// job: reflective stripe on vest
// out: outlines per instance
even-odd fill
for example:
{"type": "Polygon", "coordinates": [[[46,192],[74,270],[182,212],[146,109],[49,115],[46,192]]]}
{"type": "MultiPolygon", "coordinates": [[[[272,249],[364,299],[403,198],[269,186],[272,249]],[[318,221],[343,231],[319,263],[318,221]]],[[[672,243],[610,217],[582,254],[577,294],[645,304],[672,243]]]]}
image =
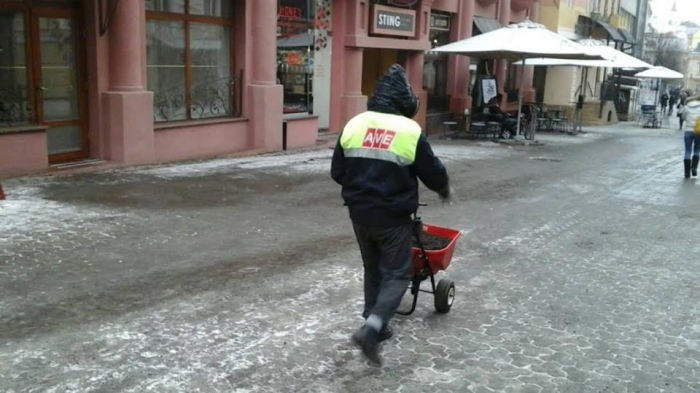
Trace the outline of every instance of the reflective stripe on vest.
{"type": "Polygon", "coordinates": [[[347,157],[368,158],[392,162],[402,166],[408,166],[414,162],[418,141],[421,135],[420,125],[414,121],[402,116],[372,112],[365,112],[356,116],[348,122],[341,136],[341,145],[347,157]]]}

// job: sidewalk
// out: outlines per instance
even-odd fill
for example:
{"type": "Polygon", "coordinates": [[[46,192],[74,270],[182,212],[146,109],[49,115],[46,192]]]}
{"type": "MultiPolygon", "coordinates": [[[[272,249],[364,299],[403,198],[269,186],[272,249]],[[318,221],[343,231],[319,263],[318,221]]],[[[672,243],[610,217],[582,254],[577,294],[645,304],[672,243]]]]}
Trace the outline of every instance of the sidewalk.
{"type": "MultiPolygon", "coordinates": [[[[576,352],[574,343],[597,344],[608,330],[586,336],[568,331],[558,316],[548,321],[551,306],[581,294],[558,273],[580,268],[578,254],[569,255],[569,239],[582,240],[572,231],[580,226],[585,237],[623,221],[632,214],[621,208],[601,212],[583,192],[606,193],[617,180],[634,177],[616,171],[640,166],[618,163],[619,139],[635,133],[627,129],[576,136],[542,135],[545,145],[520,147],[487,142],[432,140],[435,151],[449,169],[460,199],[456,206],[442,207],[433,194],[423,190],[420,197],[431,205],[422,210],[424,217],[463,232],[448,275],[458,282],[457,306],[448,316],[434,315],[430,296],[421,296],[415,316],[396,320],[397,337],[386,350],[387,366],[380,370],[369,369],[347,339],[360,320],[362,275],[356,243],[337,187],[328,177],[331,149],[250,157],[230,158],[55,176],[26,177],[3,181],[8,200],[0,201],[0,379],[2,391],[128,391],[339,392],[351,390],[457,391],[518,390],[566,391],[563,387],[594,376],[602,359],[576,352]],[[543,245],[556,240],[553,255],[542,255],[543,245]],[[598,183],[605,165],[614,165],[604,182],[598,183]],[[599,220],[585,227],[584,223],[598,210],[599,220]],[[567,381],[567,366],[580,370],[567,381]],[[576,173],[575,184],[564,183],[576,173]],[[558,160],[566,160],[567,173],[558,160]]],[[[626,252],[638,261],[634,247],[626,252]]],[[[644,149],[657,149],[655,142],[644,149]]]]}

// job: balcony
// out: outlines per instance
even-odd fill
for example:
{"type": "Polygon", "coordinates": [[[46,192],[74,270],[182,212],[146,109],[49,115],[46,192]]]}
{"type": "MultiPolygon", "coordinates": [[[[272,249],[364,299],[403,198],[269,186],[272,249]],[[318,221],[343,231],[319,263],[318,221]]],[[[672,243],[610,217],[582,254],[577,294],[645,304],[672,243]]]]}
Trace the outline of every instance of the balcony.
{"type": "Polygon", "coordinates": [[[494,4],[498,2],[498,0],[477,0],[477,2],[485,6],[488,6],[494,4]]]}

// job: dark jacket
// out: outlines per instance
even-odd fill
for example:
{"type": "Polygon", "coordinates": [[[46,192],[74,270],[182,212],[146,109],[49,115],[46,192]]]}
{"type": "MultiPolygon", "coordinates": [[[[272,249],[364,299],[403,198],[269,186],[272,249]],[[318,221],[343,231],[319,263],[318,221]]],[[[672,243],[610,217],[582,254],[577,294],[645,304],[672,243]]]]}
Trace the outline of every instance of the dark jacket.
{"type": "MultiPolygon", "coordinates": [[[[406,78],[405,71],[399,65],[393,65],[378,83],[374,93],[368,100],[368,111],[357,116],[349,121],[335,147],[331,168],[331,176],[342,188],[342,196],[349,210],[352,221],[359,224],[377,226],[390,226],[403,225],[411,222],[410,215],[418,209],[418,178],[422,181],[427,187],[445,197],[449,194],[449,182],[445,167],[434,154],[426,138],[416,123],[398,116],[412,117],[417,108],[417,101],[406,78]],[[413,160],[404,162],[392,162],[391,154],[385,158],[367,158],[377,152],[376,148],[357,146],[352,148],[343,146],[343,134],[350,132],[349,127],[355,127],[353,132],[358,132],[357,127],[370,123],[380,130],[392,130],[397,133],[406,132],[417,138],[413,160]],[[410,125],[411,130],[396,129],[398,124],[410,125]]],[[[358,131],[364,133],[365,129],[358,131]]]]}

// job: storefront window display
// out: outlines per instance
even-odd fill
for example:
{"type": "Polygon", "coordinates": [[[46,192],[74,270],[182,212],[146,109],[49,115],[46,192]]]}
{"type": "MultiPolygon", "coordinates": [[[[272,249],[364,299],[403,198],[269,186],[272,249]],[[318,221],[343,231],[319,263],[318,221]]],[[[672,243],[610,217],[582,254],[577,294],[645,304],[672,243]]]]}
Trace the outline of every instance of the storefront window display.
{"type": "Polygon", "coordinates": [[[232,89],[234,78],[231,67],[231,5],[227,0],[146,0],[147,18],[147,71],[148,89],[154,92],[154,120],[157,122],[200,119],[233,116],[237,114],[232,105],[232,89]]]}
{"type": "MultiPolygon", "coordinates": [[[[423,73],[423,88],[428,94],[427,112],[432,113],[445,112],[449,111],[449,98],[447,91],[448,55],[429,51],[425,55],[423,73]]],[[[433,48],[439,46],[445,45],[450,42],[449,21],[449,14],[431,14],[431,21],[430,40],[433,48]]]]}
{"type": "Polygon", "coordinates": [[[277,51],[277,82],[282,85],[284,90],[284,113],[313,113],[313,81],[315,37],[314,30],[315,15],[314,10],[314,0],[278,0],[277,51]]]}

